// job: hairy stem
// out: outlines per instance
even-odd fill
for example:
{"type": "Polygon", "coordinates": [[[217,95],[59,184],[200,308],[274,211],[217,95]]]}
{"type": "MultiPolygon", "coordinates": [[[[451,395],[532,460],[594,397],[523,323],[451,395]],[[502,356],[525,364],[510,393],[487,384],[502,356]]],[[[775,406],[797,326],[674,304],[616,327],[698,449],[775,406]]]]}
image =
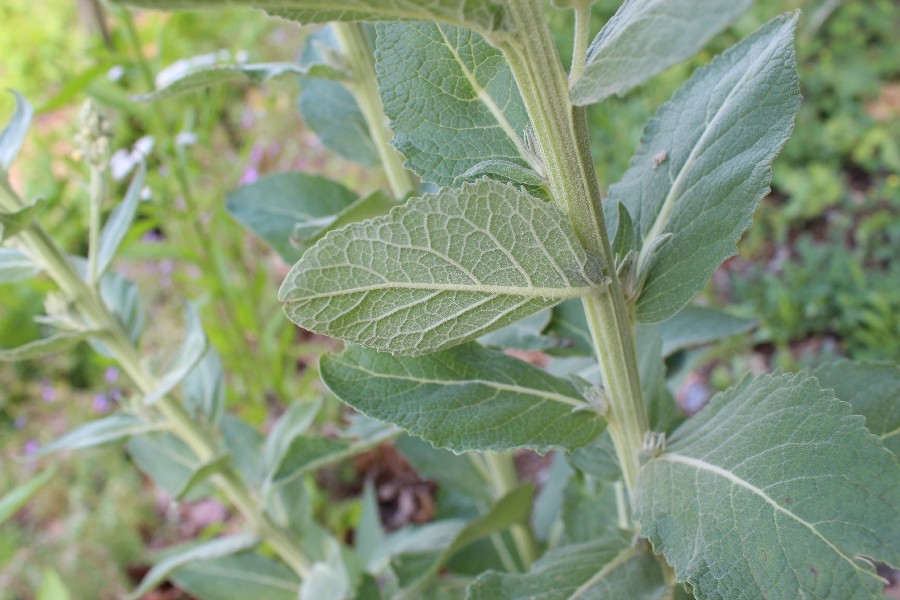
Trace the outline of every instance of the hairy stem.
{"type": "Polygon", "coordinates": [[[571,88],[580,77],[584,70],[586,59],[588,42],[590,34],[591,18],[591,11],[594,0],[582,0],[575,3],[573,7],[575,16],[574,31],[574,40],[572,61],[569,76],[569,84],[571,88]]]}
{"type": "MultiPolygon", "coordinates": [[[[43,228],[34,223],[18,234],[18,240],[29,256],[37,262],[65,294],[88,324],[89,328],[103,331],[101,339],[140,392],[146,396],[159,387],[159,381],[144,368],[137,349],[128,337],[121,322],[102,300],[96,289],[88,285],[77,273],[65,255],[43,228]]],[[[214,482],[256,531],[301,578],[309,574],[309,561],[300,550],[271,520],[258,506],[252,493],[231,466],[226,466],[212,478],[214,482]]],[[[194,422],[178,402],[170,397],[164,397],[153,406],[169,426],[170,430],[186,444],[202,463],[219,455],[216,443],[194,422]]],[[[10,188],[4,186],[0,195],[0,209],[14,210],[22,205],[10,188]]]]}
{"type": "Polygon", "coordinates": [[[390,144],[392,133],[387,123],[375,76],[375,67],[372,47],[364,26],[358,23],[334,23],[332,26],[338,41],[347,59],[352,78],[348,85],[357,102],[364,117],[374,144],[378,153],[392,193],[396,199],[403,199],[418,188],[410,172],[403,167],[403,158],[390,144]]]}
{"type": "Polygon", "coordinates": [[[554,198],[567,212],[576,234],[586,250],[601,259],[609,279],[608,285],[604,290],[584,298],[584,306],[593,339],[609,406],[607,418],[627,489],[631,492],[639,469],[638,455],[648,424],[638,373],[632,318],[616,274],[602,210],[600,189],[591,157],[585,109],[571,106],[568,91],[568,81],[555,47],[539,0],[518,0],[507,5],[515,33],[492,40],[506,56],[517,83],[536,135],[554,198]]]}

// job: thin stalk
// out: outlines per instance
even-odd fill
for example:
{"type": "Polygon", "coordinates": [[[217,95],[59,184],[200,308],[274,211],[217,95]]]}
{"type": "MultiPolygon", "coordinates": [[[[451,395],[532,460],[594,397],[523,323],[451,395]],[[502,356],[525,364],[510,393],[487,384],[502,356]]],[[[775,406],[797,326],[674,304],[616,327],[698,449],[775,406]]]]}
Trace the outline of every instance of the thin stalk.
{"type": "Polygon", "coordinates": [[[573,53],[569,77],[569,83],[570,87],[574,85],[581,76],[584,70],[586,59],[588,42],[590,34],[591,20],[591,13],[594,0],[582,0],[574,3],[573,7],[575,16],[573,53]]]}
{"type": "Polygon", "coordinates": [[[593,295],[584,298],[584,306],[593,339],[609,406],[606,417],[628,492],[633,489],[639,466],[638,455],[648,423],[638,372],[632,318],[616,274],[602,210],[600,190],[591,156],[585,109],[571,105],[568,93],[568,81],[555,47],[539,0],[518,0],[507,5],[515,33],[502,35],[493,40],[507,58],[534,128],[548,176],[552,195],[567,213],[577,236],[587,251],[602,260],[608,279],[608,285],[593,295]]]}
{"type": "MultiPolygon", "coordinates": [[[[508,453],[486,452],[483,455],[487,471],[490,477],[488,481],[493,489],[495,498],[499,499],[520,485],[516,471],[512,454],[508,453]]],[[[510,530],[520,561],[525,571],[528,571],[539,555],[537,545],[530,529],[521,524],[511,526],[510,530]]]]}
{"type": "Polygon", "coordinates": [[[98,270],[98,257],[102,207],[107,191],[107,180],[103,169],[92,166],[90,170],[89,199],[89,236],[88,259],[88,283],[92,286],[98,285],[100,274],[98,270]]]}
{"type": "MultiPolygon", "coordinates": [[[[96,289],[89,286],[76,272],[63,252],[41,226],[34,223],[18,234],[18,240],[73,303],[90,328],[104,331],[102,339],[119,364],[140,392],[146,395],[158,388],[159,382],[143,367],[138,351],[128,337],[120,321],[103,302],[96,289]]],[[[256,531],[301,578],[308,576],[310,563],[300,550],[271,520],[257,505],[253,495],[231,466],[227,467],[213,478],[214,482],[256,531]]],[[[164,419],[172,432],[190,448],[201,462],[209,460],[218,454],[216,443],[193,421],[176,400],[168,396],[163,398],[153,407],[164,419]]],[[[21,207],[22,203],[7,186],[3,186],[0,196],[0,208],[11,210],[21,207]]]]}
{"type": "Polygon", "coordinates": [[[346,57],[352,80],[347,84],[357,102],[365,120],[393,195],[397,199],[403,199],[418,188],[410,172],[403,167],[403,157],[389,144],[393,134],[387,124],[383,106],[375,78],[375,67],[372,47],[364,26],[358,23],[333,23],[333,27],[339,44],[346,57]]]}

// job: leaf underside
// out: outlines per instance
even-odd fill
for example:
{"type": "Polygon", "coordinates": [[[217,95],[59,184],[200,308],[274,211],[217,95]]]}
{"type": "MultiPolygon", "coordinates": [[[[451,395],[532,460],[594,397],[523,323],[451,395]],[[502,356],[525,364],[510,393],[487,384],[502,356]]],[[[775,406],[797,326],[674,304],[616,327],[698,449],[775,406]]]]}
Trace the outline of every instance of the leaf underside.
{"type": "Polygon", "coordinates": [[[861,556],[897,565],[900,555],[900,465],[864,427],[862,417],[851,415],[849,405],[836,399],[830,390],[822,390],[815,378],[805,375],[781,375],[746,378],[736,387],[716,396],[706,408],[682,425],[671,437],[664,453],[646,463],[640,471],[634,495],[634,513],[643,533],[674,567],[678,580],[690,583],[698,599],[880,598],[884,582],[861,556]]]}
{"type": "Polygon", "coordinates": [[[599,261],[585,253],[561,211],[513,186],[487,179],[455,189],[445,188],[438,193],[414,199],[392,210],[389,215],[352,225],[323,237],[293,268],[282,285],[279,296],[291,321],[306,329],[396,354],[423,354],[460,344],[569,298],[602,291],[604,279],[599,261]]]}

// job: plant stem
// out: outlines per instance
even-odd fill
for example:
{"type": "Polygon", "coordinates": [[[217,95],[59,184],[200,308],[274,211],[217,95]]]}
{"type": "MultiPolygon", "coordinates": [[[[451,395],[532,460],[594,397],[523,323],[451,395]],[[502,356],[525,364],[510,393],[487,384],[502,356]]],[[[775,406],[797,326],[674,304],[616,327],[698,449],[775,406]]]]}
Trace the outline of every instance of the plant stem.
{"type": "MultiPolygon", "coordinates": [[[[489,475],[488,483],[492,488],[496,499],[500,499],[520,485],[512,454],[508,452],[503,453],[493,452],[483,452],[486,469],[489,475]]],[[[513,539],[523,569],[527,572],[538,557],[539,553],[531,529],[521,524],[510,526],[510,533],[513,539]]]]}
{"type": "MultiPolygon", "coordinates": [[[[19,241],[73,303],[90,328],[104,331],[101,339],[140,392],[145,395],[158,388],[159,383],[142,365],[138,351],[128,337],[120,321],[103,302],[96,289],[89,286],[76,272],[65,255],[42,227],[34,223],[18,234],[19,241]]],[[[227,466],[212,479],[256,531],[301,578],[306,577],[309,571],[309,561],[292,541],[286,536],[256,504],[253,495],[231,466],[227,466]]],[[[186,444],[202,463],[218,455],[216,444],[189,416],[177,401],[167,396],[153,406],[165,420],[172,432],[186,444]]],[[[11,189],[4,185],[0,197],[0,208],[14,210],[22,205],[11,189]]]]}
{"type": "Polygon", "coordinates": [[[106,176],[102,169],[92,166],[90,170],[89,209],[89,236],[88,259],[88,284],[96,287],[102,274],[98,273],[98,258],[102,205],[106,195],[107,185],[106,176]]]}
{"type": "Polygon", "coordinates": [[[396,199],[403,199],[418,188],[410,172],[403,167],[403,158],[390,144],[392,133],[387,123],[374,74],[375,70],[373,51],[366,30],[361,23],[334,23],[332,26],[341,48],[346,56],[352,79],[348,85],[356,100],[365,120],[393,194],[396,199]]]}
{"type": "Polygon", "coordinates": [[[501,49],[508,60],[536,134],[553,196],[566,211],[577,236],[587,251],[602,260],[608,279],[608,286],[594,295],[584,298],[584,306],[610,407],[606,416],[627,489],[632,491],[639,467],[638,456],[648,424],[638,373],[632,318],[616,274],[602,210],[600,190],[591,156],[585,110],[571,105],[568,93],[568,81],[552,39],[540,0],[517,0],[506,5],[516,33],[501,35],[491,41],[501,49]]]}
{"type": "Polygon", "coordinates": [[[585,66],[588,41],[590,33],[592,6],[595,0],[581,0],[574,3],[573,9],[575,14],[573,55],[569,75],[569,82],[570,88],[581,76],[585,66]]]}

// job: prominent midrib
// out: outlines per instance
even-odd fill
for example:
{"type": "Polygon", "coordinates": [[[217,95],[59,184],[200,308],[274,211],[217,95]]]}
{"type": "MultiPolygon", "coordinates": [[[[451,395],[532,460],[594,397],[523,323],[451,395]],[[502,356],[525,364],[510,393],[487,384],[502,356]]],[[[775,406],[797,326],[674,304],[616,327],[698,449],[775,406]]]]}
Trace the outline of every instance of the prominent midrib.
{"type": "Polygon", "coordinates": [[[776,36],[758,56],[733,87],[711,121],[708,122],[701,136],[694,146],[672,185],[655,220],[653,225],[642,241],[642,247],[639,257],[638,264],[642,264],[647,259],[647,254],[651,250],[650,243],[662,234],[674,206],[683,181],[698,156],[700,149],[704,147],[710,134],[716,127],[721,117],[726,114],[733,99],[751,73],[757,73],[761,64],[765,63],[771,55],[770,49],[780,42],[780,38],[776,36]]]}
{"type": "Polygon", "coordinates": [[[440,26],[436,26],[445,44],[473,89],[476,93],[479,99],[488,109],[497,121],[499,125],[513,143],[521,157],[527,156],[521,144],[518,134],[506,118],[505,114],[501,110],[494,101],[494,100],[480,84],[471,72],[456,50],[450,43],[440,26]]]}
{"type": "Polygon", "coordinates": [[[382,373],[357,365],[341,363],[345,367],[379,378],[403,381],[426,385],[453,386],[473,384],[491,388],[500,391],[532,396],[565,404],[582,409],[586,404],[578,399],[561,394],[542,390],[480,379],[451,380],[433,379],[382,373]]]}
{"type": "Polygon", "coordinates": [[[665,453],[655,459],[667,462],[684,464],[697,469],[713,473],[728,480],[734,484],[751,492],[772,506],[777,512],[781,512],[805,527],[821,540],[838,555],[856,570],[869,576],[881,580],[878,575],[862,568],[850,557],[845,554],[811,524],[778,503],[761,489],[742,479],[730,471],[702,460],[675,453],[665,453]]]}
{"type": "Polygon", "coordinates": [[[319,293],[307,294],[297,298],[287,298],[282,300],[289,303],[302,302],[324,298],[332,298],[339,296],[358,294],[389,289],[407,289],[414,290],[477,293],[496,296],[514,296],[549,300],[564,299],[586,296],[596,293],[602,286],[556,287],[516,286],[504,286],[481,284],[451,284],[404,282],[386,282],[384,283],[339,290],[331,290],[319,293]]]}
{"type": "Polygon", "coordinates": [[[636,548],[632,547],[627,547],[617,555],[613,560],[609,562],[599,571],[579,587],[567,600],[577,600],[599,583],[605,579],[610,573],[624,564],[636,554],[636,548]]]}

